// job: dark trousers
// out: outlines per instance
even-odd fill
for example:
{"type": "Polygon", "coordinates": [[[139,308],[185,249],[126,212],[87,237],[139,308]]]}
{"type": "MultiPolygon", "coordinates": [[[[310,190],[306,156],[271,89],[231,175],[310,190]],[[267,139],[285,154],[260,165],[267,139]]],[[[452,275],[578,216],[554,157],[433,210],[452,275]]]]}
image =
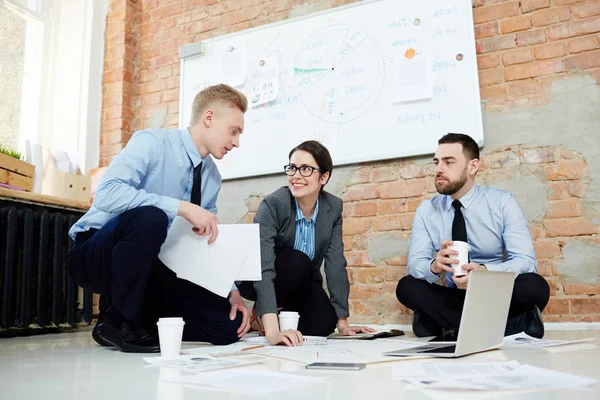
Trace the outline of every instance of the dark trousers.
{"type": "MultiPolygon", "coordinates": [[[[277,305],[285,311],[297,311],[300,316],[298,329],[303,335],[326,336],[334,332],[337,324],[337,316],[329,298],[324,289],[322,281],[313,279],[313,261],[303,252],[290,248],[276,250],[275,267],[276,272],[275,283],[275,290],[277,301],[277,305]]],[[[243,282],[238,285],[241,295],[248,300],[256,301],[257,296],[252,282],[243,282]]]]}
{"type": "MultiPolygon", "coordinates": [[[[412,310],[417,310],[426,316],[423,322],[427,324],[430,331],[439,331],[443,328],[458,328],[459,326],[466,294],[466,290],[462,290],[438,285],[408,275],[401,279],[396,290],[396,296],[402,304],[412,310]]],[[[509,311],[509,317],[516,315],[525,311],[535,305],[542,311],[548,303],[550,291],[549,286],[545,279],[536,273],[527,273],[516,276],[509,311]]]]}
{"type": "Polygon", "coordinates": [[[102,228],[79,233],[76,238],[76,244],[69,253],[67,261],[70,275],[81,287],[100,294],[128,320],[140,323],[151,332],[156,332],[156,320],[161,317],[183,317],[185,322],[184,333],[184,340],[205,341],[215,344],[229,344],[238,340],[237,330],[241,323],[241,312],[233,321],[229,319],[230,305],[227,299],[220,297],[201,287],[179,278],[159,261],[157,257],[167,234],[168,218],[162,210],[150,205],[129,210],[107,222],[102,228]]]}

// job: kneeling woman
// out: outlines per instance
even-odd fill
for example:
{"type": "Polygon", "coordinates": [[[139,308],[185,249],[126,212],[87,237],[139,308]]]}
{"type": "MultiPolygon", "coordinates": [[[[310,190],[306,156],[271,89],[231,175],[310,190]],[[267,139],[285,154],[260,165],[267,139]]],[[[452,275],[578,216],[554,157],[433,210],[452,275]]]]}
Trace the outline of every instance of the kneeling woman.
{"type": "Polygon", "coordinates": [[[273,344],[297,345],[302,343],[303,335],[326,336],[334,332],[336,325],[341,335],[353,335],[359,332],[373,332],[369,327],[349,326],[347,320],[349,315],[348,304],[349,286],[342,240],[342,200],[322,190],[330,178],[333,167],[331,156],[323,145],[315,141],[305,141],[289,152],[289,164],[284,167],[289,186],[281,188],[264,198],[253,221],[260,224],[262,280],[257,282],[244,282],[238,286],[242,296],[255,302],[256,328],[273,344]],[[277,316],[278,309],[298,312],[300,316],[298,330],[280,331],[277,316]],[[320,267],[324,260],[329,296],[324,291],[320,267]]]}

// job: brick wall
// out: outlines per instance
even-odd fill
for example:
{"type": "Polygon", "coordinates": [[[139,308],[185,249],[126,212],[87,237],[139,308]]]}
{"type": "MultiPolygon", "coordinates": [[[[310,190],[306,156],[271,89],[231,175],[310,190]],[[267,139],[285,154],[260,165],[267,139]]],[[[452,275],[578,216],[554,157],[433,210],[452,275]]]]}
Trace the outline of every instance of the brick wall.
{"type": "MultiPolygon", "coordinates": [[[[101,150],[101,165],[108,165],[135,130],[151,127],[176,127],[178,122],[179,70],[178,48],[185,44],[353,2],[330,0],[229,0],[111,0],[107,24],[101,150]]],[[[482,99],[486,112],[509,113],[521,109],[543,106],[551,101],[551,84],[558,79],[587,74],[600,82],[600,1],[554,0],[473,0],[473,6],[482,99]]],[[[543,210],[530,218],[540,270],[552,287],[552,298],[545,314],[546,321],[600,321],[600,279],[577,279],[577,274],[563,272],[573,268],[565,252],[570,254],[583,245],[598,250],[598,212],[587,204],[588,190],[591,180],[588,163],[600,160],[587,160],[582,154],[561,146],[514,145],[509,147],[485,149],[483,168],[478,177],[480,183],[498,187],[517,176],[541,182],[540,193],[529,193],[542,200],[543,210]]],[[[351,283],[351,309],[353,322],[377,323],[410,322],[410,315],[394,298],[396,282],[406,274],[407,243],[415,210],[421,201],[435,194],[431,165],[423,160],[399,160],[368,164],[354,169],[340,193],[345,201],[344,240],[351,283]]],[[[242,220],[250,221],[262,197],[250,193],[246,201],[248,213],[242,220]]],[[[598,275],[599,267],[591,266],[592,274],[598,275]]],[[[517,197],[525,207],[528,199],[517,197]]]]}

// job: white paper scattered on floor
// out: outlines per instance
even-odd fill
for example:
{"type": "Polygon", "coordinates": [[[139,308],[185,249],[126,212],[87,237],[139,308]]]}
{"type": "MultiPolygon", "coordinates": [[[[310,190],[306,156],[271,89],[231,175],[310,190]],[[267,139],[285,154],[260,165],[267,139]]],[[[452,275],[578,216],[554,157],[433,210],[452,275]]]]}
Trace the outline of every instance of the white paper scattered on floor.
{"type": "Polygon", "coordinates": [[[260,371],[235,369],[233,370],[215,371],[175,378],[169,381],[186,384],[198,385],[239,392],[269,392],[325,382],[326,378],[260,371]]]}
{"type": "Polygon", "coordinates": [[[477,375],[492,374],[512,372],[518,369],[521,365],[516,361],[488,363],[459,363],[455,361],[446,363],[432,363],[414,364],[398,363],[393,365],[393,378],[418,377],[428,378],[435,377],[440,377],[445,378],[466,375],[470,376],[477,375]]]}
{"type": "Polygon", "coordinates": [[[546,391],[564,389],[575,389],[595,384],[599,380],[550,370],[527,365],[523,365],[511,372],[475,375],[470,375],[439,377],[408,377],[402,378],[403,381],[422,388],[449,390],[542,390],[546,391]]]}
{"type": "Polygon", "coordinates": [[[258,363],[264,360],[264,358],[255,356],[242,359],[236,359],[230,358],[226,359],[222,358],[217,358],[206,355],[182,355],[175,357],[143,357],[145,362],[154,366],[175,368],[187,371],[197,372],[201,372],[227,368],[240,367],[258,363]]]}
{"type": "Polygon", "coordinates": [[[577,340],[552,340],[538,339],[521,332],[521,333],[505,337],[504,340],[504,344],[508,346],[525,347],[540,348],[558,346],[568,345],[572,344],[590,342],[597,338],[589,338],[577,340]]]}

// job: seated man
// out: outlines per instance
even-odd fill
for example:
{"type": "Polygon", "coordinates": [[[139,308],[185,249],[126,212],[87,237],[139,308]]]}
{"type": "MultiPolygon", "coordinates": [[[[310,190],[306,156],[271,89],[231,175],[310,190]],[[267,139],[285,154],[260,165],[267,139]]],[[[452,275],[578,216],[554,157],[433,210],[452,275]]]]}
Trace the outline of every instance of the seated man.
{"type": "Polygon", "coordinates": [[[247,100],[243,94],[226,85],[216,85],[203,90],[194,98],[190,127],[184,130],[148,129],[136,132],[127,145],[114,159],[102,178],[91,208],[68,232],[76,243],[68,255],[68,269],[71,276],[80,286],[101,295],[100,315],[92,336],[102,346],[113,346],[124,352],[157,352],[156,323],[159,317],[183,317],[185,323],[183,339],[223,344],[233,343],[249,329],[249,314],[235,285],[227,300],[201,287],[179,278],[158,260],[159,251],[166,238],[168,227],[176,215],[187,218],[198,235],[210,235],[209,244],[217,238],[216,199],[221,186],[221,177],[212,158],[220,159],[239,144],[239,137],[243,130],[247,100]]]}
{"type": "Polygon", "coordinates": [[[423,202],[417,210],[413,223],[409,248],[408,265],[408,275],[400,280],[396,292],[398,300],[413,311],[413,330],[416,336],[446,335],[449,340],[455,337],[460,322],[470,270],[509,271],[516,274],[505,335],[523,332],[538,338],[543,337],[544,329],[541,313],[549,299],[549,286],[545,279],[536,273],[537,263],[527,221],[515,198],[509,192],[475,185],[475,176],[479,168],[479,149],[475,141],[467,135],[450,133],[441,138],[434,159],[435,167],[435,184],[439,195],[423,202]],[[468,242],[471,249],[470,262],[463,267],[467,274],[460,277],[453,276],[454,268],[459,261],[449,257],[459,253],[448,249],[453,240],[468,242]],[[443,270],[446,274],[447,287],[435,284],[443,270]]]}

